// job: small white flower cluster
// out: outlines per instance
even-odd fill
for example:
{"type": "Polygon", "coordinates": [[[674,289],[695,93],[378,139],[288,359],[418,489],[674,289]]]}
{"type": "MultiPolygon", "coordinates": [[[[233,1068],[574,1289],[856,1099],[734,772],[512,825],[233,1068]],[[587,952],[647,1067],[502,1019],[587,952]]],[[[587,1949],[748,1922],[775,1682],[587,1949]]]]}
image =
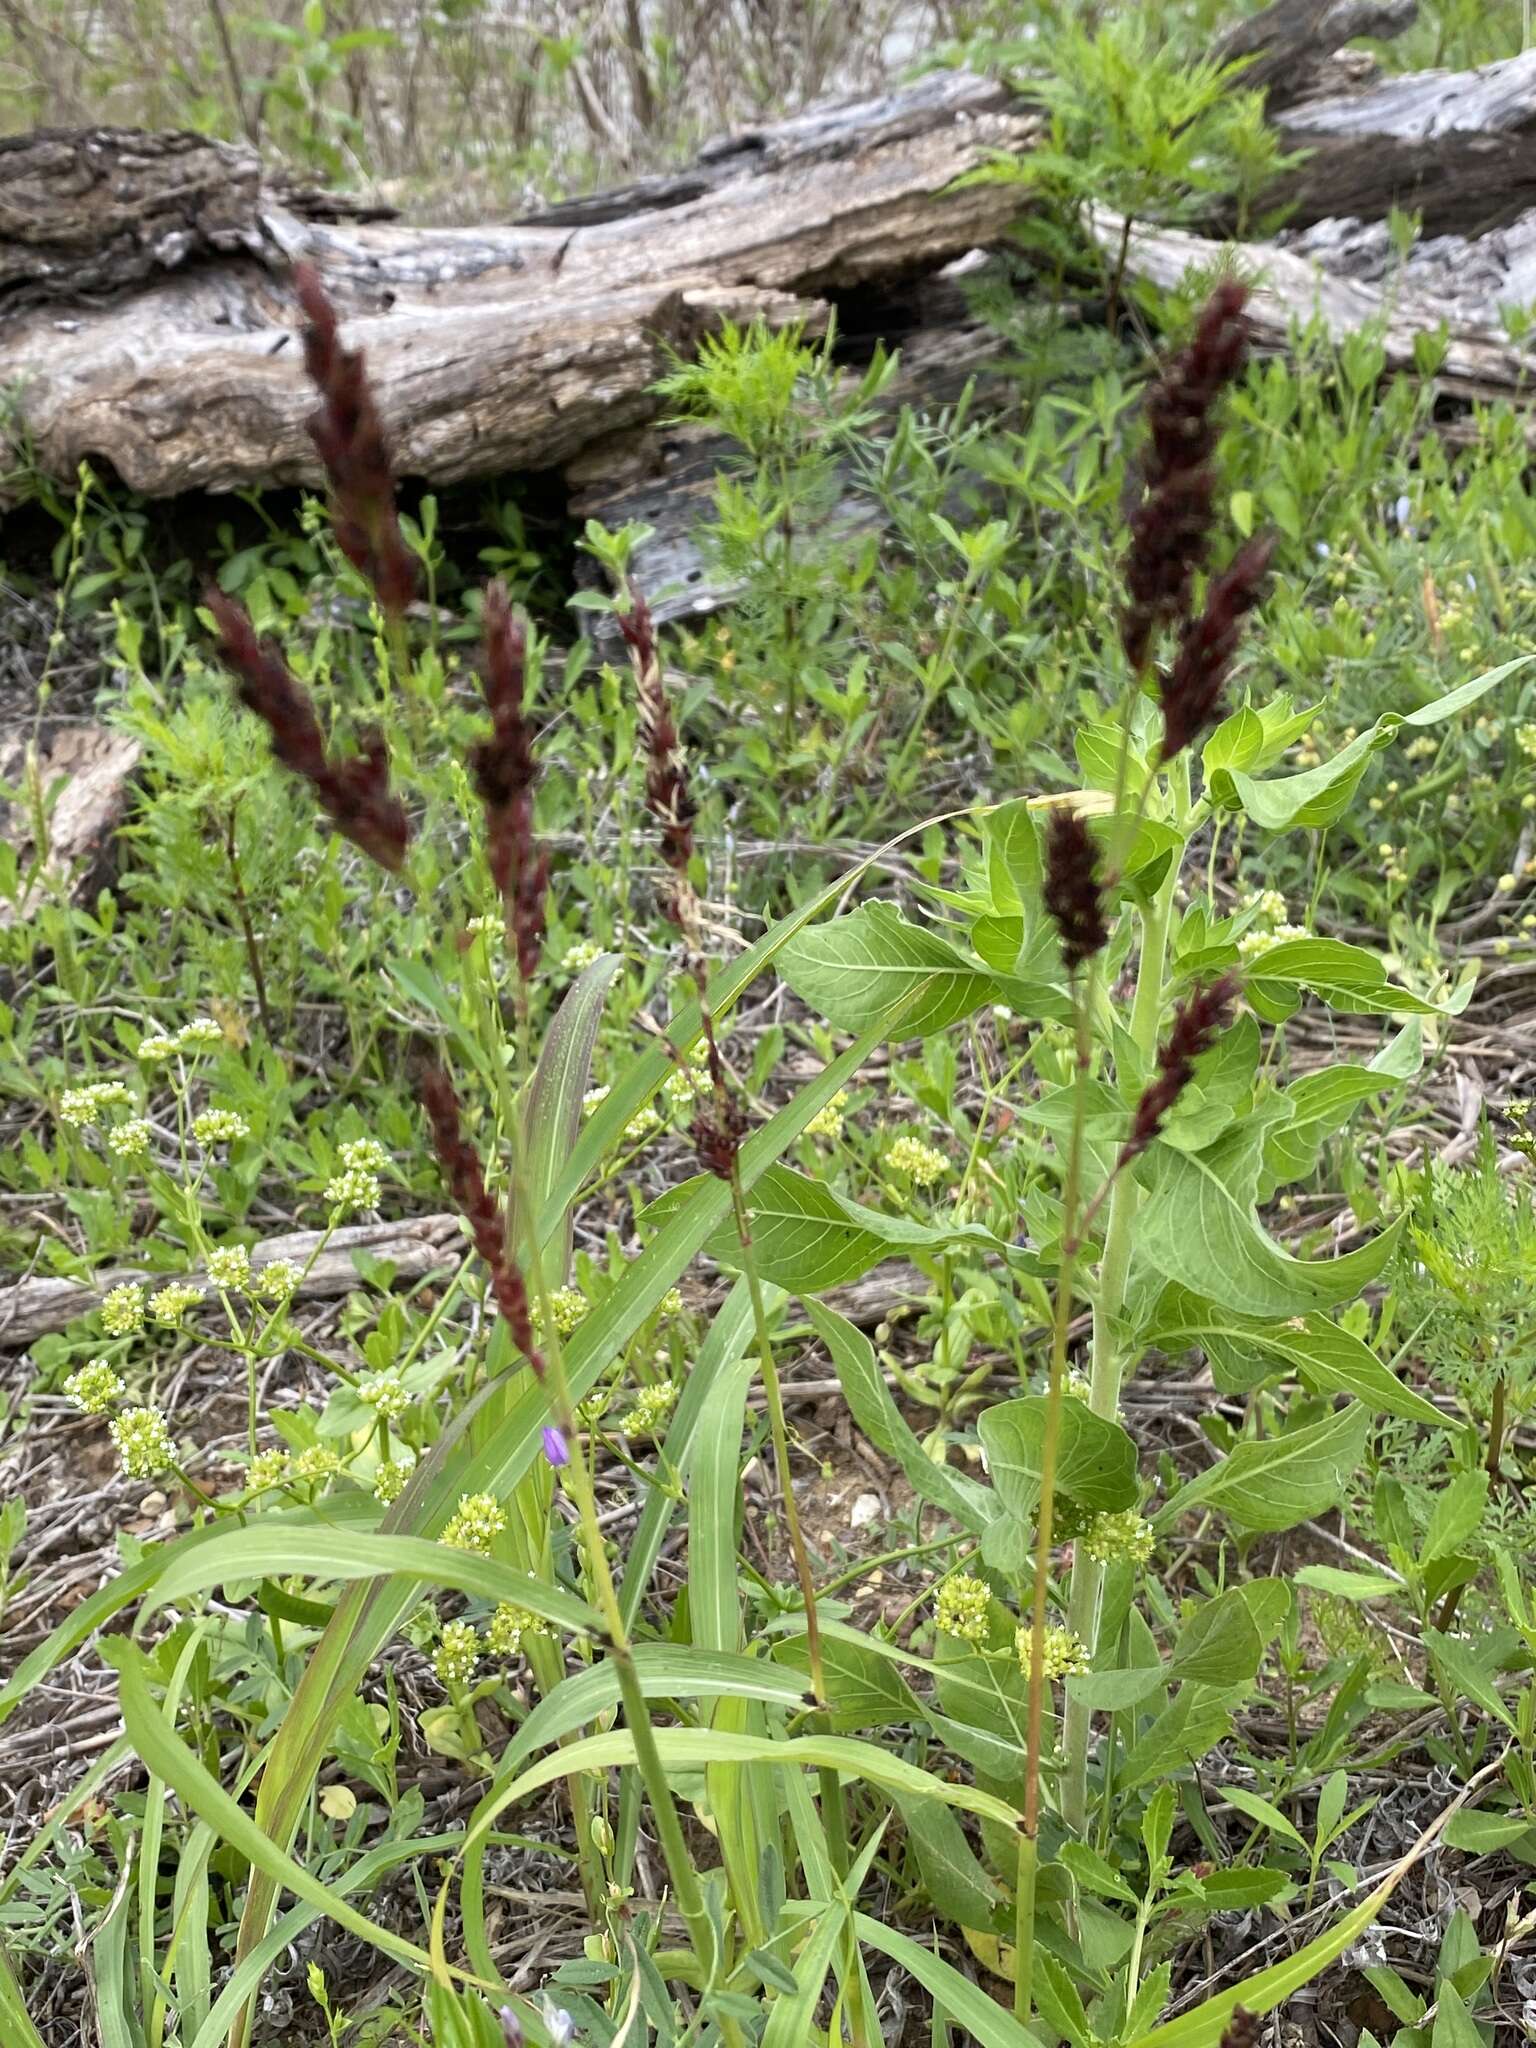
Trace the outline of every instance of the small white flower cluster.
{"type": "MultiPolygon", "coordinates": [[[[1044,1631],[1042,1645],[1042,1670],[1047,1681],[1086,1673],[1090,1667],[1089,1654],[1081,1639],[1065,1627],[1048,1625],[1044,1631]]],[[[1033,1640],[1031,1627],[1021,1625],[1016,1631],[1015,1642],[1021,1669],[1026,1677],[1031,1674],[1033,1663],[1033,1640]]]]}
{"type": "Polygon", "coordinates": [[[573,976],[578,975],[596,962],[601,955],[602,949],[594,940],[576,940],[567,947],[561,959],[561,971],[573,976]]]}
{"type": "Polygon", "coordinates": [[[58,1114],[62,1121],[79,1128],[97,1125],[102,1109],[111,1104],[126,1103],[131,1099],[126,1087],[121,1081],[103,1081],[67,1089],[60,1098],[58,1114]]]}
{"type": "Polygon", "coordinates": [[[584,1294],[575,1287],[564,1286],[556,1289],[549,1295],[548,1308],[555,1332],[562,1338],[573,1333],[590,1312],[590,1304],[584,1294]]]}
{"type": "Polygon", "coordinates": [[[244,1293],[251,1288],[252,1273],[249,1250],[241,1244],[212,1248],[207,1255],[207,1269],[210,1280],[215,1287],[224,1292],[244,1293]]]}
{"type": "Polygon", "coordinates": [[[216,1144],[233,1142],[249,1135],[249,1125],[245,1117],[237,1112],[225,1109],[208,1109],[194,1118],[191,1127],[193,1136],[200,1146],[208,1148],[216,1144]]]}
{"type": "Polygon", "coordinates": [[[204,1298],[204,1288],[199,1284],[183,1282],[172,1282],[161,1288],[150,1299],[149,1310],[152,1320],[166,1327],[178,1327],[187,1311],[201,1303],[204,1298]]]}
{"type": "Polygon", "coordinates": [[[1520,752],[1528,758],[1536,758],[1536,723],[1524,722],[1516,727],[1515,736],[1517,746],[1520,752]]]}
{"type": "Polygon", "coordinates": [[[387,1421],[394,1420],[410,1406],[411,1396],[397,1370],[390,1368],[360,1378],[355,1388],[359,1398],[387,1421]]]}
{"type": "Polygon", "coordinates": [[[978,1646],[988,1640],[991,1591],[985,1582],[969,1574],[956,1572],[940,1583],[935,1598],[934,1624],[943,1633],[978,1646]]]}
{"type": "Polygon", "coordinates": [[[143,1327],[145,1314],[144,1290],[140,1283],[128,1282],[112,1287],[104,1297],[100,1310],[102,1327],[109,1336],[122,1336],[131,1334],[143,1327]]]}
{"type": "Polygon", "coordinates": [[[350,1213],[376,1210],[382,1197],[378,1175],[359,1168],[348,1167],[328,1180],[323,1192],[325,1200],[337,1217],[350,1213]]]}
{"type": "Polygon", "coordinates": [[[108,1149],[116,1156],[123,1159],[137,1159],[147,1154],[151,1146],[152,1130],[148,1121],[142,1118],[131,1118],[109,1129],[106,1138],[108,1149]]]}
{"type": "Polygon", "coordinates": [[[439,1643],[433,1657],[434,1674],[445,1688],[453,1689],[469,1684],[480,1661],[480,1645],[477,1631],[469,1621],[455,1620],[444,1623],[439,1643]]]}
{"type": "Polygon", "coordinates": [[[404,1446],[397,1446],[391,1458],[380,1464],[375,1473],[373,1491],[376,1498],[386,1507],[395,1501],[408,1483],[416,1461],[414,1453],[404,1446]]]}
{"type": "Polygon", "coordinates": [[[89,1415],[103,1414],[116,1405],[124,1391],[124,1381],[105,1357],[96,1357],[68,1376],[63,1384],[63,1393],[83,1413],[89,1415]]]}
{"type": "Polygon", "coordinates": [[[296,1291],[302,1272],[294,1260],[279,1258],[270,1261],[258,1270],[255,1276],[255,1291],[268,1300],[279,1302],[289,1300],[296,1291]]]}
{"type": "Polygon", "coordinates": [[[110,1434],[126,1476],[138,1479],[148,1479],[167,1468],[174,1460],[174,1446],[165,1417],[158,1408],[150,1406],[141,1406],[124,1410],[110,1423],[110,1434]]]}
{"type": "Polygon", "coordinates": [[[839,1090],[832,1099],[813,1115],[806,1124],[805,1135],[815,1138],[824,1138],[835,1141],[841,1136],[844,1128],[844,1113],[848,1100],[847,1091],[839,1090]]]}
{"type": "Polygon", "coordinates": [[[155,1062],[170,1059],[180,1052],[211,1048],[224,1043],[225,1033],[212,1018],[195,1017],[173,1034],[151,1032],[141,1039],[137,1052],[140,1061],[155,1062]]]}

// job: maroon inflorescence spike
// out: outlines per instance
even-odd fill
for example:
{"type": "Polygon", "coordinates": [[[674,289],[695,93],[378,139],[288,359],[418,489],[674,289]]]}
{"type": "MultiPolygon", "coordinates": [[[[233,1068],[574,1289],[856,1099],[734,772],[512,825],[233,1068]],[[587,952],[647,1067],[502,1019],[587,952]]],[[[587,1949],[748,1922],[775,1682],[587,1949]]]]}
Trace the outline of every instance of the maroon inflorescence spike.
{"type": "Polygon", "coordinates": [[[474,1245],[490,1270],[493,1293],[515,1344],[541,1380],[547,1364],[536,1342],[527,1292],[520,1270],[509,1249],[506,1217],[501,1203],[488,1191],[478,1155],[463,1134],[458,1100],[450,1078],[441,1068],[433,1067],[422,1076],[421,1095],[436,1151],[453,1197],[469,1224],[474,1245]]]}
{"type": "Polygon", "coordinates": [[[636,684],[641,738],[646,754],[646,790],[648,804],[660,827],[662,857],[676,879],[667,914],[685,930],[692,891],[687,874],[693,853],[693,823],[697,812],[690,793],[680,739],[664,687],[653,619],[643,595],[632,584],[629,589],[629,611],[619,614],[619,624],[631,652],[636,684]]]}
{"type": "Polygon", "coordinates": [[[1165,763],[1223,715],[1222,693],[1239,643],[1244,619],[1259,603],[1273,549],[1272,538],[1263,535],[1246,543],[1225,571],[1210,582],[1201,614],[1186,624],[1174,663],[1159,676],[1159,695],[1164,718],[1164,735],[1159,759],[1165,763]]]}
{"type": "Polygon", "coordinates": [[[367,380],[362,352],[342,347],[335,311],[312,264],[298,263],[293,270],[294,285],[306,322],[303,338],[306,367],[322,401],[307,425],[332,487],[334,530],[338,543],[357,569],[370,580],[386,613],[402,615],[415,590],[415,566],[399,529],[392,473],[380,417],[367,380]]]}
{"type": "Polygon", "coordinates": [[[341,833],[387,870],[395,872],[402,867],[411,828],[402,804],[389,790],[387,753],[382,735],[373,730],[360,737],[361,754],[336,760],[327,755],[323,733],[310,696],[279,655],[260,641],[245,608],[214,586],[204,596],[220,630],[219,653],[236,677],[241,701],[267,724],[275,756],[284,766],[310,783],[323,810],[341,833]]]}
{"type": "Polygon", "coordinates": [[[493,725],[492,737],[473,748],[472,766],[476,787],[486,807],[488,856],[493,878],[504,902],[521,975],[526,982],[536,971],[545,928],[545,900],[549,870],[548,852],[537,844],[533,832],[533,789],[536,773],[531,727],[525,712],[526,634],[513,613],[503,584],[496,580],[488,587],[485,600],[486,663],[485,694],[493,725]]]}
{"type": "Polygon", "coordinates": [[[1131,542],[1124,564],[1128,601],[1122,619],[1122,642],[1132,666],[1139,670],[1148,665],[1156,631],[1188,616],[1195,578],[1208,555],[1216,479],[1211,464],[1218,436],[1217,400],[1242,367],[1247,347],[1246,286],[1230,280],[1215,288],[1188,347],[1172,361],[1151,389],[1146,402],[1148,437],[1142,500],[1130,518],[1131,542]]]}
{"type": "Polygon", "coordinates": [[[1045,906],[1060,932],[1063,959],[1070,974],[1105,945],[1108,937],[1098,873],[1097,850],[1086,822],[1072,805],[1064,803],[1052,807],[1047,825],[1043,895],[1045,906]]]}
{"type": "Polygon", "coordinates": [[[1204,989],[1195,989],[1176,1010],[1168,1037],[1158,1052],[1158,1073],[1144,1090],[1138,1103],[1130,1134],[1120,1152],[1117,1171],[1150,1147],[1193,1073],[1194,1063],[1226,1024],[1239,987],[1236,976],[1226,975],[1204,989]]]}

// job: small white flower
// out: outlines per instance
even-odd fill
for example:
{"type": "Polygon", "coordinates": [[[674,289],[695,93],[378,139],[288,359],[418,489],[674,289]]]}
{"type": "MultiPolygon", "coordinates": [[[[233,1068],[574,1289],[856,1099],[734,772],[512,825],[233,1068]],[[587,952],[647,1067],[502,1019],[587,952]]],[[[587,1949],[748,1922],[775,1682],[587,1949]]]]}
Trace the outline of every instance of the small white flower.
{"type": "Polygon", "coordinates": [[[156,1322],[168,1327],[178,1326],[186,1312],[203,1301],[205,1290],[198,1284],[182,1282],[172,1282],[159,1289],[150,1300],[150,1314],[156,1322]]]}
{"type": "Polygon", "coordinates": [[[198,1144],[204,1147],[231,1142],[249,1135],[249,1126],[245,1117],[236,1112],[225,1109],[210,1109],[195,1117],[191,1127],[192,1133],[198,1144]]]}
{"type": "Polygon", "coordinates": [[[380,1182],[374,1173],[355,1167],[349,1167],[326,1183],[324,1199],[338,1215],[354,1211],[371,1211],[377,1209],[381,1196],[380,1182]]]}
{"type": "Polygon", "coordinates": [[[141,1157],[149,1151],[152,1137],[151,1125],[141,1117],[127,1120],[108,1131],[106,1141],[109,1150],[118,1157],[128,1159],[141,1157]]]}
{"type": "Polygon", "coordinates": [[[178,1048],[183,1050],[216,1046],[224,1043],[224,1032],[212,1018],[197,1017],[184,1024],[177,1034],[178,1048]]]}
{"type": "Polygon", "coordinates": [[[63,1392],[83,1413],[92,1415],[104,1413],[121,1399],[125,1384],[106,1358],[99,1356],[69,1375],[63,1383],[63,1392]]]}
{"type": "Polygon", "coordinates": [[[265,1298],[275,1301],[289,1300],[297,1288],[301,1275],[300,1267],[292,1260],[280,1258],[270,1261],[258,1271],[255,1277],[255,1289],[265,1298]]]}
{"type": "Polygon", "coordinates": [[[156,1407],[143,1406],[125,1410],[110,1423],[110,1433],[126,1475],[133,1478],[147,1479],[162,1471],[174,1460],[174,1446],[164,1416],[156,1407]]]}
{"type": "Polygon", "coordinates": [[[573,975],[579,974],[594,963],[601,955],[601,948],[596,942],[589,940],[577,940],[567,947],[561,959],[561,967],[564,972],[573,975]]]}
{"type": "Polygon", "coordinates": [[[394,1420],[410,1406],[411,1396],[396,1370],[387,1369],[363,1377],[357,1382],[356,1391],[359,1398],[387,1420],[394,1420]]]}
{"type": "Polygon", "coordinates": [[[207,1269],[211,1283],[223,1291],[242,1292],[249,1290],[252,1276],[249,1249],[243,1245],[237,1244],[216,1248],[210,1251],[207,1258],[207,1269]]]}
{"type": "Polygon", "coordinates": [[[130,1282],[114,1286],[104,1297],[100,1311],[102,1327],[110,1336],[124,1336],[139,1330],[144,1322],[144,1292],[140,1283],[130,1282]]]}
{"type": "Polygon", "coordinates": [[[178,1049],[178,1043],[175,1037],[159,1032],[152,1032],[142,1038],[137,1049],[137,1057],[143,1062],[160,1062],[174,1057],[178,1049]]]}
{"type": "Polygon", "coordinates": [[[377,1175],[390,1164],[390,1155],[378,1141],[371,1137],[363,1137],[344,1142],[339,1150],[344,1168],[377,1175]]]}

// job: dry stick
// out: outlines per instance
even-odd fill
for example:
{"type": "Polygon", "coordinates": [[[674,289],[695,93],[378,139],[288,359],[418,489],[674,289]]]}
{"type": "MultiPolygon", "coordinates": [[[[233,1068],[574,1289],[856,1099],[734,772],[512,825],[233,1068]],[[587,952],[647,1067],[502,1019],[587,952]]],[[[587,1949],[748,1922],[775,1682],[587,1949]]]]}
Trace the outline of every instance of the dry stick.
{"type": "Polygon", "coordinates": [[[252,976],[257,1005],[264,1035],[269,1045],[275,1046],[277,1042],[259,949],[240,870],[236,839],[235,814],[233,808],[226,821],[226,850],[237,915],[252,976]]]}

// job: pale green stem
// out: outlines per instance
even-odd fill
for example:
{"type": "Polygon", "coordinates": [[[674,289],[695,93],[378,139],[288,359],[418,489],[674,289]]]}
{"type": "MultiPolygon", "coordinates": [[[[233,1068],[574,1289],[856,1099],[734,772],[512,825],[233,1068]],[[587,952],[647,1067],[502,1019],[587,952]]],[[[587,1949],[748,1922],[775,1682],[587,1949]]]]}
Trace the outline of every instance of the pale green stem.
{"type": "MultiPolygon", "coordinates": [[[[1117,1411],[1125,1362],[1115,1333],[1124,1304],[1141,1191],[1133,1173],[1119,1174],[1110,1199],[1103,1254],[1093,1305],[1092,1352],[1089,1404],[1093,1412],[1111,1420],[1117,1411]]],[[[1142,945],[1129,1034],[1148,1066],[1155,1058],[1163,1009],[1168,941],[1180,864],[1174,862],[1151,905],[1142,914],[1142,945]]],[[[1093,1709],[1069,1696],[1064,1713],[1062,1815],[1068,1829],[1081,1836],[1087,1812],[1087,1754],[1093,1709]]],[[[1068,1627],[1095,1655],[1104,1569],[1078,1547],[1069,1592],[1068,1627]]],[[[1190,809],[1188,755],[1173,763],[1175,822],[1184,829],[1190,809]]]]}

